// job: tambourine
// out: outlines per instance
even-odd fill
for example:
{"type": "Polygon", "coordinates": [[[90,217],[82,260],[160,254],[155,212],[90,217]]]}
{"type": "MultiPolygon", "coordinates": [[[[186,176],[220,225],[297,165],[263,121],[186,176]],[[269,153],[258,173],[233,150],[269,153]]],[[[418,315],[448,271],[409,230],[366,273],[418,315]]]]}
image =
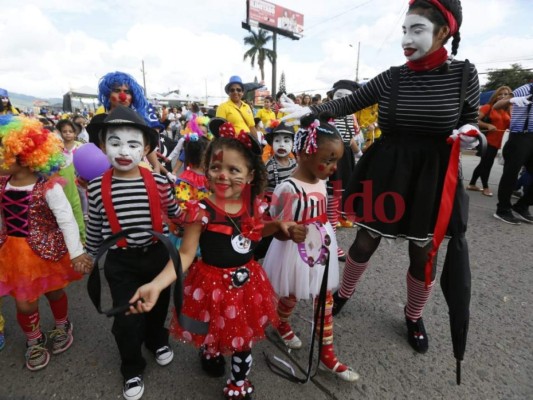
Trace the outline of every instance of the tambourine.
{"type": "Polygon", "coordinates": [[[311,267],[314,267],[316,264],[325,265],[329,254],[329,246],[331,243],[331,238],[327,232],[324,224],[318,220],[314,222],[310,223],[306,226],[307,231],[306,236],[306,240],[303,242],[298,244],[298,252],[303,261],[311,267]]]}

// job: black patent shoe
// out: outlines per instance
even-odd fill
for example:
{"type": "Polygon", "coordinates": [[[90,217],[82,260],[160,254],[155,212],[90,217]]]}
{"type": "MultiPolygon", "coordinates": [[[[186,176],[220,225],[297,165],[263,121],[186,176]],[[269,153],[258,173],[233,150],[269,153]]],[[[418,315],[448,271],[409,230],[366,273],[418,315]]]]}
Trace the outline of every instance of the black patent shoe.
{"type": "Polygon", "coordinates": [[[332,315],[334,316],[338,314],[344,306],[349,299],[350,298],[343,298],[339,296],[338,291],[335,291],[333,295],[333,300],[332,315]]]}
{"type": "Polygon", "coordinates": [[[419,353],[423,354],[428,351],[428,337],[424,325],[422,318],[420,318],[415,322],[411,321],[406,315],[406,322],[408,333],[408,341],[412,348],[419,353]]]}
{"type": "Polygon", "coordinates": [[[201,352],[200,354],[202,371],[203,369],[209,376],[214,377],[221,377],[225,375],[225,366],[226,362],[224,357],[222,355],[214,356],[210,356],[201,352]]]}

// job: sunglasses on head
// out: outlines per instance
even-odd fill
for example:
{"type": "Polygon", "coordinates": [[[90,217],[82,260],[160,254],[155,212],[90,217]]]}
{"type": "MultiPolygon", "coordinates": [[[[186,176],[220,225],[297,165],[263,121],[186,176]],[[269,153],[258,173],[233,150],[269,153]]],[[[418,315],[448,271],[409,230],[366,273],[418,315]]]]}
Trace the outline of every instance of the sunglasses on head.
{"type": "Polygon", "coordinates": [[[242,88],[231,88],[230,87],[229,92],[238,92],[238,93],[242,92],[242,88]]]}

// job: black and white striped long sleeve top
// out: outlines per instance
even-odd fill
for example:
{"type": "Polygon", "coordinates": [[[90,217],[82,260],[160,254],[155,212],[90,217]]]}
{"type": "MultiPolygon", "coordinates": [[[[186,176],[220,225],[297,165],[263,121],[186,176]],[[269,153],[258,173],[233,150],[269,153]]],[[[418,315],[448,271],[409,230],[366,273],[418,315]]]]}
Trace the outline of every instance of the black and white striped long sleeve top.
{"type": "MultiPolygon", "coordinates": [[[[149,229],[153,229],[151,218],[148,195],[142,177],[135,179],[121,179],[113,177],[111,183],[111,197],[121,229],[135,227],[149,229]]],[[[102,242],[112,234],[108,218],[102,200],[101,190],[102,176],[91,181],[88,186],[88,202],[89,202],[86,245],[88,253],[95,257],[102,242]]],[[[160,195],[162,210],[166,210],[169,218],[175,218],[179,212],[172,190],[165,177],[159,174],[153,173],[160,195]]],[[[147,232],[133,234],[127,238],[127,247],[144,247],[151,244],[153,237],[147,232]]],[[[167,225],[163,224],[164,233],[169,234],[167,225]]]]}
{"type": "Polygon", "coordinates": [[[381,73],[353,94],[334,101],[327,102],[319,106],[311,106],[312,111],[318,113],[328,110],[338,117],[344,116],[378,103],[379,107],[378,120],[379,125],[384,135],[400,135],[405,134],[436,135],[449,136],[454,129],[468,123],[477,126],[477,122],[479,102],[479,82],[476,67],[471,63],[467,84],[466,95],[461,117],[458,114],[464,61],[453,61],[450,65],[448,71],[444,73],[438,70],[419,72],[412,71],[405,64],[400,67],[399,85],[396,109],[396,116],[394,126],[389,120],[389,111],[392,75],[390,69],[381,73]]]}

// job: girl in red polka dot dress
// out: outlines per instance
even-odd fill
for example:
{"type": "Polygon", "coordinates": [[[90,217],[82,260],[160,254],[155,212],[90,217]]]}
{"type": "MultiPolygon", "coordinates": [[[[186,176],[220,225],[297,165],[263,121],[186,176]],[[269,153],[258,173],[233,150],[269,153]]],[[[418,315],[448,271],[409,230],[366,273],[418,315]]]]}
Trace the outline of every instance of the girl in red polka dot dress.
{"type": "MultiPolygon", "coordinates": [[[[292,222],[263,222],[261,209],[256,199],[260,199],[266,182],[266,174],[260,157],[259,145],[246,133],[236,135],[232,125],[228,123],[216,126],[216,121],[210,128],[217,138],[211,143],[206,152],[206,173],[212,195],[200,201],[187,203],[185,214],[185,231],[182,244],[179,251],[183,270],[189,269],[184,285],[184,302],[181,313],[191,318],[209,323],[208,334],[198,335],[183,329],[177,321],[175,312],[170,331],[178,338],[201,348],[201,368],[212,377],[225,375],[225,355],[231,355],[231,374],[224,389],[225,398],[233,400],[250,399],[254,388],[247,378],[252,362],[251,348],[256,341],[264,338],[264,330],[269,323],[277,325],[277,297],[261,266],[253,258],[253,251],[262,236],[274,235],[278,238],[300,242],[305,239],[305,229],[292,222]],[[193,263],[198,244],[201,249],[202,259],[193,263]]],[[[160,292],[177,278],[173,266],[170,261],[161,274],[148,284],[140,287],[130,302],[137,305],[129,308],[132,313],[149,311],[156,302],[160,292]]]]}

